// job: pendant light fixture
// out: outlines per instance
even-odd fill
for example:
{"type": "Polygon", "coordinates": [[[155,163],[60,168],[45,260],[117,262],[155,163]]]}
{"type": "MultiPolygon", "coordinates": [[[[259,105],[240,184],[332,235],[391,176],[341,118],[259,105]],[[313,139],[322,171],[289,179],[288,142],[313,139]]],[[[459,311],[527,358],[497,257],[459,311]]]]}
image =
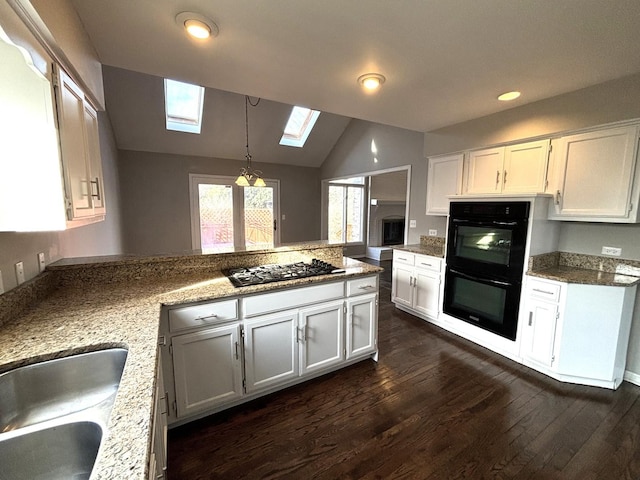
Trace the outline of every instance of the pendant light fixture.
{"type": "Polygon", "coordinates": [[[249,134],[248,111],[248,107],[250,103],[254,107],[258,105],[260,101],[260,98],[254,105],[250,102],[249,97],[245,95],[245,119],[246,141],[246,153],[245,157],[247,162],[247,166],[241,169],[241,172],[235,182],[239,186],[251,186],[251,182],[253,181],[253,186],[258,187],[263,187],[267,185],[261,177],[263,173],[259,170],[254,170],[251,165],[252,157],[249,148],[249,134]]]}

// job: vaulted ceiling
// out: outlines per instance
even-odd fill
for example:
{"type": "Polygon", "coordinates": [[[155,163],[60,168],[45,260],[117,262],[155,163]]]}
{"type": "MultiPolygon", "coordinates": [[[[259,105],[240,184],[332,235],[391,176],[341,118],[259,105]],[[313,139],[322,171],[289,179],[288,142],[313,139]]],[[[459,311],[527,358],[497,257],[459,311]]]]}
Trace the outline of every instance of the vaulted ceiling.
{"type": "Polygon", "coordinates": [[[427,131],[639,72],[640,4],[639,0],[408,0],[403,2],[384,0],[272,0],[268,1],[244,0],[72,0],[103,64],[159,77],[169,77],[236,94],[246,94],[282,104],[302,105],[349,118],[357,118],[419,131],[427,131]],[[176,15],[188,9],[215,20],[220,30],[218,37],[206,42],[191,40],[176,22],[176,15]],[[384,74],[387,80],[377,95],[364,95],[356,81],[359,75],[372,71],[384,74]],[[496,101],[498,93],[516,89],[524,93],[516,102],[504,103],[496,101]]]}

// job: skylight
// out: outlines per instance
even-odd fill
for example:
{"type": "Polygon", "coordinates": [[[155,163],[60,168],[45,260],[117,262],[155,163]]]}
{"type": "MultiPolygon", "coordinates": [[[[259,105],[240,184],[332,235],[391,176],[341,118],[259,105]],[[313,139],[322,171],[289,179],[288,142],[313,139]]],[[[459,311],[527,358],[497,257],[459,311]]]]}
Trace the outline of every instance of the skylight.
{"type": "Polygon", "coordinates": [[[165,99],[166,129],[183,132],[200,134],[201,130],[202,114],[204,98],[204,87],[181,82],[169,79],[165,79],[165,99]]]}
{"type": "Polygon", "coordinates": [[[279,143],[286,146],[302,147],[306,141],[321,111],[312,110],[304,107],[294,106],[284,130],[283,135],[279,143]]]}

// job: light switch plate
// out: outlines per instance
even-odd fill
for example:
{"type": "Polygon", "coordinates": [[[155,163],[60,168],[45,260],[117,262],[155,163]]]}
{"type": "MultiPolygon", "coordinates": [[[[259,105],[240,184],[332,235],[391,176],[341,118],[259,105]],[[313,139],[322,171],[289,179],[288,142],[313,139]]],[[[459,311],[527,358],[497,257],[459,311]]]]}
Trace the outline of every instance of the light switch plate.
{"type": "Polygon", "coordinates": [[[40,273],[44,271],[46,266],[45,263],[45,257],[43,252],[39,253],[38,254],[38,259],[39,271],[40,273]]]}
{"type": "Polygon", "coordinates": [[[24,283],[25,279],[24,274],[24,269],[23,262],[17,262],[15,265],[15,271],[17,283],[19,285],[23,283],[24,283]]]}
{"type": "Polygon", "coordinates": [[[416,220],[410,220],[410,228],[416,228],[416,220]]]}

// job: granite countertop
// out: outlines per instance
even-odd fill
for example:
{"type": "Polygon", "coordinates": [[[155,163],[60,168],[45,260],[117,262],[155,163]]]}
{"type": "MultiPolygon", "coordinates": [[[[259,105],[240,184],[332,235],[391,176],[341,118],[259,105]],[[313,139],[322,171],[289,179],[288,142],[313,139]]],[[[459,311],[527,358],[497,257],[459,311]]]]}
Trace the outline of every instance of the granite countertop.
{"type": "Polygon", "coordinates": [[[413,253],[435,257],[444,258],[444,250],[443,246],[437,245],[427,245],[420,243],[422,244],[418,244],[400,245],[392,246],[393,249],[405,251],[413,253]]]}
{"type": "Polygon", "coordinates": [[[91,478],[95,480],[146,479],[157,364],[157,344],[161,305],[181,304],[256,293],[379,273],[381,268],[344,257],[340,268],[346,269],[344,274],[327,275],[264,285],[236,288],[219,272],[193,270],[188,274],[173,276],[158,276],[107,284],[95,283],[81,283],[63,286],[0,327],[0,373],[22,365],[53,358],[110,347],[124,347],[128,349],[128,357],[102,446],[91,478]]]}
{"type": "Polygon", "coordinates": [[[640,278],[633,276],[580,268],[568,266],[555,266],[543,270],[526,272],[529,276],[553,280],[568,283],[607,286],[619,286],[626,287],[635,285],[640,282],[640,278]]]}
{"type": "Polygon", "coordinates": [[[609,286],[629,287],[640,283],[640,262],[637,261],[592,255],[563,252],[551,252],[530,257],[528,264],[527,275],[567,283],[609,286]]]}

